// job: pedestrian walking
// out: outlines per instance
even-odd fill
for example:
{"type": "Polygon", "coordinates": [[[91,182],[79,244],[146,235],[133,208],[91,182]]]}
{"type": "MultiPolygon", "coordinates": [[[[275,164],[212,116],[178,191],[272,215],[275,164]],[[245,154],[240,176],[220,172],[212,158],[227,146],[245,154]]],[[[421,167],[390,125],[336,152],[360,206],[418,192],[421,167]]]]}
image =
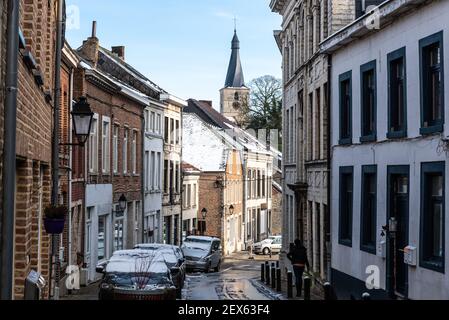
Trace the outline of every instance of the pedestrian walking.
{"type": "Polygon", "coordinates": [[[294,246],[291,246],[290,251],[287,256],[290,261],[291,261],[293,268],[295,276],[297,293],[297,297],[302,297],[303,276],[306,266],[309,273],[310,267],[309,262],[307,256],[307,250],[298,238],[295,242],[294,246]]]}

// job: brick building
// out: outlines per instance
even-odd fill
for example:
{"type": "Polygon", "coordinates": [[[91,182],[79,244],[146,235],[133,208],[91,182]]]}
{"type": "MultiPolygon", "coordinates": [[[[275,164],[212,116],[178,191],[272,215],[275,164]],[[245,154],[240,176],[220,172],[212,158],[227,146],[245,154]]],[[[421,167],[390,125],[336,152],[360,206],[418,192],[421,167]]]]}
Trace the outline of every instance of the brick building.
{"type": "MultiPolygon", "coordinates": [[[[51,166],[52,106],[50,100],[53,83],[55,48],[55,16],[57,1],[20,1],[20,28],[18,76],[17,121],[16,152],[16,190],[3,190],[7,193],[15,193],[15,239],[14,246],[13,297],[22,300],[24,291],[24,281],[28,274],[33,269],[41,273],[48,282],[50,255],[49,257],[50,243],[49,238],[42,227],[43,209],[50,203],[51,177],[51,166]]],[[[1,84],[5,83],[7,34],[6,30],[7,14],[7,1],[0,1],[1,28],[0,37],[0,62],[1,84]]],[[[0,134],[0,180],[5,173],[3,169],[3,128],[0,134]]],[[[0,127],[4,128],[4,88],[2,88],[0,103],[0,127]]]]}
{"type": "Polygon", "coordinates": [[[149,103],[148,97],[133,88],[113,75],[105,71],[101,67],[113,53],[99,46],[99,41],[94,32],[77,51],[81,59],[80,65],[75,74],[75,96],[86,96],[92,110],[95,114],[87,147],[87,172],[85,208],[86,207],[84,258],[84,262],[88,271],[88,279],[93,282],[98,276],[94,270],[98,262],[108,259],[115,250],[132,248],[143,237],[140,225],[142,214],[142,134],[144,119],[144,109],[149,103]],[[123,212],[119,207],[119,199],[123,196],[127,198],[127,206],[123,212]]]}

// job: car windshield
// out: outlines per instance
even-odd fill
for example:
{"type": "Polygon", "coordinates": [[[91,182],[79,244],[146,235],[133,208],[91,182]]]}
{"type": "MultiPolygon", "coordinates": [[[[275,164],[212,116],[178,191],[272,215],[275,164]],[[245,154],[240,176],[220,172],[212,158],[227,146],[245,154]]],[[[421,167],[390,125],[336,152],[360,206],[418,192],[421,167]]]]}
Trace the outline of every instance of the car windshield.
{"type": "Polygon", "coordinates": [[[135,288],[137,287],[146,288],[154,286],[168,286],[173,285],[169,277],[166,273],[111,273],[106,276],[106,282],[117,287],[124,288],[135,288]]]}
{"type": "Polygon", "coordinates": [[[194,250],[209,251],[211,246],[211,241],[194,239],[189,239],[183,244],[183,248],[193,249],[194,250]]]}

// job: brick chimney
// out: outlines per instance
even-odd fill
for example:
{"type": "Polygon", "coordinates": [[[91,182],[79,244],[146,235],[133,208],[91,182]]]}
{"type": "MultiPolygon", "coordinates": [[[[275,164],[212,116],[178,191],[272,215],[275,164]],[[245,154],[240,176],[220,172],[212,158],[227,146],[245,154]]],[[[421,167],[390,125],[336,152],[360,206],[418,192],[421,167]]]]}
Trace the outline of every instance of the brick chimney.
{"type": "Polygon", "coordinates": [[[201,103],[205,104],[211,107],[213,107],[213,102],[209,100],[200,100],[200,104],[201,103]]]}
{"type": "Polygon", "coordinates": [[[96,66],[98,61],[99,45],[99,40],[96,36],[97,21],[93,21],[92,28],[92,35],[88,39],[83,42],[83,45],[81,49],[81,55],[86,59],[91,62],[96,66]]]}
{"type": "Polygon", "coordinates": [[[120,59],[125,60],[125,46],[113,46],[112,49],[112,53],[116,54],[120,59]]]}

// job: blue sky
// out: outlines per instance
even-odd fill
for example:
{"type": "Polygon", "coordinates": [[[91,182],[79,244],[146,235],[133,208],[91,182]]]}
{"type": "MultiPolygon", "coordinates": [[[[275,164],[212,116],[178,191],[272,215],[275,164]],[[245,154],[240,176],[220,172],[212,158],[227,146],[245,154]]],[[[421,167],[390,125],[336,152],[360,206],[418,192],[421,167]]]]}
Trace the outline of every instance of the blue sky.
{"type": "Polygon", "coordinates": [[[91,34],[91,24],[94,19],[98,22],[97,35],[102,46],[108,48],[117,45],[126,45],[126,61],[170,93],[185,99],[189,98],[213,100],[217,109],[219,101],[219,91],[224,85],[230,55],[234,24],[234,16],[237,16],[237,27],[241,45],[241,56],[246,82],[257,77],[268,74],[281,78],[281,56],[273,37],[273,30],[280,27],[281,17],[269,10],[269,0],[133,0],[129,1],[115,0],[67,0],[69,17],[76,17],[71,10],[72,6],[79,8],[80,23],[78,27],[74,24],[68,25],[67,38],[73,48],[77,48],[91,34]]]}

